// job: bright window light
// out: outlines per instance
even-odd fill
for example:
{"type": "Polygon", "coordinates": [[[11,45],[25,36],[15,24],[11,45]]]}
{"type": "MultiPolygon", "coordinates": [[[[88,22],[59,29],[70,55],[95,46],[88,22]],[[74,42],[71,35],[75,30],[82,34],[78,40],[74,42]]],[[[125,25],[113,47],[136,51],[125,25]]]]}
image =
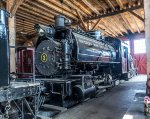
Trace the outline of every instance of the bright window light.
{"type": "Polygon", "coordinates": [[[131,115],[123,115],[125,116],[121,119],[133,119],[133,116],[131,115]]]}
{"type": "Polygon", "coordinates": [[[145,39],[140,39],[138,40],[134,40],[134,52],[135,54],[146,53],[146,50],[145,39]]]}

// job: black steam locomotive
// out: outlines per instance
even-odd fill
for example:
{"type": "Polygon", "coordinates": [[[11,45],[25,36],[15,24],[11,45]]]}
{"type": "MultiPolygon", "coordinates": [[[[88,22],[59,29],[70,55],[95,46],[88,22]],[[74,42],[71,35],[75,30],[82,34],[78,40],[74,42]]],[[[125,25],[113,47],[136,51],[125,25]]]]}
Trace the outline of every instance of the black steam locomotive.
{"type": "Polygon", "coordinates": [[[75,102],[75,103],[85,100],[83,99],[94,97],[99,90],[109,89],[115,86],[115,81],[119,79],[127,79],[129,74],[130,66],[130,62],[127,45],[121,41],[115,38],[108,37],[104,39],[100,31],[96,31],[82,32],[79,30],[75,30],[68,27],[69,21],[62,16],[56,16],[55,21],[55,27],[48,27],[41,25],[35,25],[35,29],[39,32],[40,35],[37,41],[36,48],[35,61],[37,70],[42,76],[36,79],[41,81],[46,88],[45,93],[50,95],[47,95],[48,102],[56,104],[67,107],[69,103],[67,102],[75,102]]]}

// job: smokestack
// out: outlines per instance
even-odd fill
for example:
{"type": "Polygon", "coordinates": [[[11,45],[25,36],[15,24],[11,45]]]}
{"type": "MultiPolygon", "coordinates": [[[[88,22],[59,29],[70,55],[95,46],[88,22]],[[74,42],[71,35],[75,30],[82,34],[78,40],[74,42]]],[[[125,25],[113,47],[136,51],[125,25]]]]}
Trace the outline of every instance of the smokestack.
{"type": "Polygon", "coordinates": [[[55,26],[57,29],[62,28],[66,27],[65,26],[65,17],[61,15],[57,15],[56,17],[55,15],[55,26]]]}

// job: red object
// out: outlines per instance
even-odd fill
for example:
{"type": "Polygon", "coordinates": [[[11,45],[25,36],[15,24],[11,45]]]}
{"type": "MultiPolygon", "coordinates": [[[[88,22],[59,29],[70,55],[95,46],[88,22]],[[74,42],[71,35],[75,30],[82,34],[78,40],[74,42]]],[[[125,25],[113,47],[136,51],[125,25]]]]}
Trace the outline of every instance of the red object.
{"type": "Polygon", "coordinates": [[[135,48],[134,43],[134,39],[137,39],[144,38],[144,36],[141,37],[140,35],[140,37],[132,38],[130,40],[127,38],[122,38],[121,40],[125,41],[128,40],[130,41],[130,51],[132,56],[135,60],[135,66],[137,66],[137,70],[138,74],[147,74],[147,66],[146,61],[147,63],[146,57],[146,53],[136,54],[134,54],[134,46],[135,48]]]}
{"type": "Polygon", "coordinates": [[[26,77],[27,78],[31,76],[31,74],[30,75],[28,74],[24,74],[26,73],[33,73],[33,49],[29,48],[25,49],[27,48],[23,49],[18,49],[17,52],[17,71],[19,78],[25,78],[26,77]]]}
{"type": "Polygon", "coordinates": [[[145,53],[143,54],[134,54],[134,58],[136,59],[137,70],[138,74],[147,74],[147,66],[146,61],[147,63],[146,58],[146,54],[145,53]]]}

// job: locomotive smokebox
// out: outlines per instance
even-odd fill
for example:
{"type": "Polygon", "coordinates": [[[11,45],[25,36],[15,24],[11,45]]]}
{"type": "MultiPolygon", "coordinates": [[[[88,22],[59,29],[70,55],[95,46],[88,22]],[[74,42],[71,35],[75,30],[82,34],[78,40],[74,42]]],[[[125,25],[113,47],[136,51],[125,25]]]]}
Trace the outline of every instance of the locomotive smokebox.
{"type": "Polygon", "coordinates": [[[55,15],[55,26],[57,29],[62,28],[66,27],[65,26],[65,17],[61,15],[57,15],[56,17],[55,15]]]}

